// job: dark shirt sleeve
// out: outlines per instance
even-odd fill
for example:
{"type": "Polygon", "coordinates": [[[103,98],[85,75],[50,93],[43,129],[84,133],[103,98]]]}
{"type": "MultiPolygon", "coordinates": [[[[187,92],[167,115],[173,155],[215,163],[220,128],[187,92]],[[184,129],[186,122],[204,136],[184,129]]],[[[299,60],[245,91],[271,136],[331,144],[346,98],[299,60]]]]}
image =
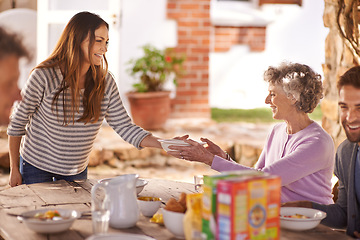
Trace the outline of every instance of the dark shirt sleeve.
{"type": "Polygon", "coordinates": [[[338,154],[336,154],[335,167],[334,172],[336,176],[339,180],[338,193],[338,198],[335,204],[325,205],[320,204],[312,202],[312,208],[320,210],[326,212],[327,216],[321,223],[330,227],[335,228],[347,228],[347,201],[348,203],[347,194],[347,190],[344,181],[346,177],[340,160],[338,154]]]}

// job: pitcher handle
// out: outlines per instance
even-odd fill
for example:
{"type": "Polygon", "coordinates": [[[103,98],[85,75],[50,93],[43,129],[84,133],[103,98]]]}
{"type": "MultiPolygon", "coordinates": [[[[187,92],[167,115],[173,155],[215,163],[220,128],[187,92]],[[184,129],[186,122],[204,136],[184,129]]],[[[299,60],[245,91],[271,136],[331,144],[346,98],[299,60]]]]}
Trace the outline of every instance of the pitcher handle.
{"type": "Polygon", "coordinates": [[[106,187],[108,184],[108,182],[100,182],[93,186],[91,190],[91,207],[92,211],[96,210],[95,206],[101,206],[99,207],[104,208],[104,206],[106,199],[106,187]],[[98,188],[103,188],[105,192],[105,196],[103,200],[100,200],[96,194],[96,192],[98,188]],[[103,202],[100,202],[101,201],[103,202]]]}

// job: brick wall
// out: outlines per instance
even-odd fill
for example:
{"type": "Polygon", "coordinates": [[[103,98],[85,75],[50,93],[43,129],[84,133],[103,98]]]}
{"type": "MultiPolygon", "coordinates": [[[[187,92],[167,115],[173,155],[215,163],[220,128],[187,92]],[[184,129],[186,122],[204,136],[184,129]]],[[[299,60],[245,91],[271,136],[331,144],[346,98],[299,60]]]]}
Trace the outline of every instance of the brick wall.
{"type": "Polygon", "coordinates": [[[210,38],[212,31],[212,27],[210,21],[210,0],[168,0],[167,5],[167,18],[176,20],[178,25],[178,44],[175,50],[186,55],[185,70],[184,76],[178,78],[178,84],[176,97],[172,102],[172,109],[171,118],[210,118],[209,93],[209,64],[210,38]]]}
{"type": "Polygon", "coordinates": [[[224,52],[229,50],[232,45],[239,44],[244,44],[249,45],[251,51],[264,51],[265,49],[266,31],[266,27],[233,27],[219,26],[215,26],[215,32],[214,30],[215,35],[214,52],[224,52]]]}

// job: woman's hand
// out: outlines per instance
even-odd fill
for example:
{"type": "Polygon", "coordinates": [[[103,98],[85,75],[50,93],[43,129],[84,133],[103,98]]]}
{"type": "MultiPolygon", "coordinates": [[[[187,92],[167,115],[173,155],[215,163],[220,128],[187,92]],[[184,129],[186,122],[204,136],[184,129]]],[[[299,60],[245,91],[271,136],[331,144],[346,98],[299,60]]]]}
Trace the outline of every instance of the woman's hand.
{"type": "Polygon", "coordinates": [[[20,172],[19,169],[12,169],[10,172],[9,181],[9,185],[12,187],[14,187],[22,184],[22,177],[20,172]]]}
{"type": "Polygon", "coordinates": [[[225,159],[227,159],[227,155],[226,152],[225,152],[217,145],[208,139],[206,138],[201,138],[200,140],[207,143],[208,146],[206,148],[208,151],[214,155],[216,155],[225,159]]]}
{"type": "Polygon", "coordinates": [[[175,151],[168,151],[168,154],[178,158],[187,160],[192,161],[201,162],[211,166],[214,156],[214,155],[199,143],[190,139],[187,140],[183,139],[185,142],[190,144],[190,146],[184,146],[170,145],[169,148],[175,151]]]}

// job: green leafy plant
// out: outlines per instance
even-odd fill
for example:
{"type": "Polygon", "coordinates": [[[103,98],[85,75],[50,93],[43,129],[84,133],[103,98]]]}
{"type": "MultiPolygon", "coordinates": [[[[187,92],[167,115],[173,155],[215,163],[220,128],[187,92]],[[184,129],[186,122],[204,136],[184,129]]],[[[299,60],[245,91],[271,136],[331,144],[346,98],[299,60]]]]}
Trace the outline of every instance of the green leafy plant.
{"type": "Polygon", "coordinates": [[[129,69],[130,75],[137,77],[141,81],[132,85],[136,92],[145,92],[164,91],[164,84],[171,79],[176,86],[177,84],[176,78],[183,72],[183,62],[185,61],[185,57],[176,55],[173,49],[169,48],[164,50],[160,50],[149,44],[142,47],[144,54],[143,56],[137,59],[133,59],[128,62],[131,66],[129,69]]]}

